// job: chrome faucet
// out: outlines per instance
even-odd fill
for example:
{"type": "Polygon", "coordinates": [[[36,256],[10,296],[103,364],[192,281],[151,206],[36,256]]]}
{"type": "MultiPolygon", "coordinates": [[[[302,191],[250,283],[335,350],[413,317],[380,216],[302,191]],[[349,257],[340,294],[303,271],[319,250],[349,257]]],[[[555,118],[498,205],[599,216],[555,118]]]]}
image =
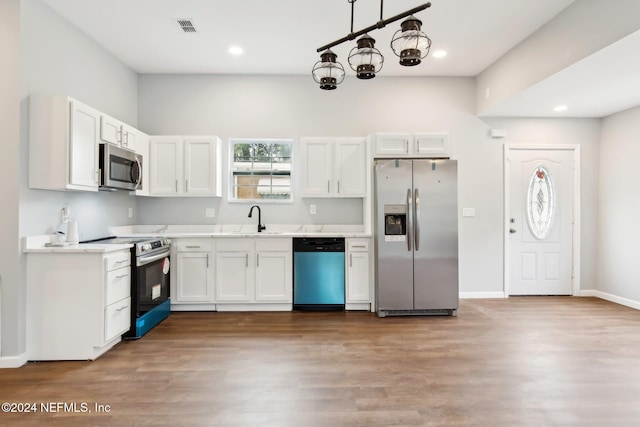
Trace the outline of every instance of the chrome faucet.
{"type": "Polygon", "coordinates": [[[258,223],[257,228],[258,232],[262,232],[261,231],[266,229],[266,227],[261,224],[261,209],[259,205],[255,204],[251,206],[248,216],[250,218],[252,217],[252,213],[254,208],[257,208],[258,212],[258,223]]]}

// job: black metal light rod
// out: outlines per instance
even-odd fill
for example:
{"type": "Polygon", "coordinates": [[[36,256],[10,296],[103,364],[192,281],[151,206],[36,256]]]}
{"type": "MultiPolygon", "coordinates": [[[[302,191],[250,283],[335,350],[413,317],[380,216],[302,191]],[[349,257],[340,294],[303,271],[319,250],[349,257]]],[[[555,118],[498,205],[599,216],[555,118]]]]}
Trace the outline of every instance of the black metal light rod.
{"type": "Polygon", "coordinates": [[[354,33],[353,32],[344,37],[317,49],[317,52],[321,52],[338,45],[346,41],[353,40],[357,37],[373,30],[383,28],[387,25],[426,9],[430,7],[432,3],[428,2],[387,19],[378,22],[354,33]]]}

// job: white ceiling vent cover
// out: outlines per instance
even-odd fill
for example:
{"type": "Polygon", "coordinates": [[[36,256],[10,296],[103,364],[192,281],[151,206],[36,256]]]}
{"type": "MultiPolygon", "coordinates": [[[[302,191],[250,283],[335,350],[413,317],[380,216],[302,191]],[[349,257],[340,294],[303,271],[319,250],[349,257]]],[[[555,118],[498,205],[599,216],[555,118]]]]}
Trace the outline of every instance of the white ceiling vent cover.
{"type": "Polygon", "coordinates": [[[178,26],[182,33],[196,33],[197,31],[194,23],[192,19],[186,18],[179,18],[174,20],[178,26]]]}

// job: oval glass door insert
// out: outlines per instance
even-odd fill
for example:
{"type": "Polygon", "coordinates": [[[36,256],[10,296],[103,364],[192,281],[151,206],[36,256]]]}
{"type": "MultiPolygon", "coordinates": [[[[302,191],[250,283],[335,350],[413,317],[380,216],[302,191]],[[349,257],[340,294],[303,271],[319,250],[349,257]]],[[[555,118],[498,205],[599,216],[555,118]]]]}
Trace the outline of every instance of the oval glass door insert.
{"type": "Polygon", "coordinates": [[[540,240],[547,237],[551,229],[552,222],[555,212],[555,195],[553,183],[548,169],[544,165],[540,165],[534,169],[529,184],[527,194],[527,204],[526,209],[529,228],[535,238],[540,240]]]}

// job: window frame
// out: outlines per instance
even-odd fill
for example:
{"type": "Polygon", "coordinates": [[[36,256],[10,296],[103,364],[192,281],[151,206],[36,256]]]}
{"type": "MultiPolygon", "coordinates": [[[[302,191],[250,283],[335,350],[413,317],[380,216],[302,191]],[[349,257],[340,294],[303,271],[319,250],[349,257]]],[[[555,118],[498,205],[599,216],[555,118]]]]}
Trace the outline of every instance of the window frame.
{"type": "MultiPolygon", "coordinates": [[[[230,203],[253,204],[251,203],[270,204],[289,204],[293,203],[294,197],[294,172],[295,140],[292,138],[240,138],[234,137],[228,139],[228,154],[227,158],[228,162],[228,174],[227,172],[228,186],[227,201],[230,203]],[[234,144],[242,143],[253,144],[257,143],[268,144],[289,144],[291,149],[289,179],[290,181],[289,190],[289,198],[285,199],[272,199],[268,198],[264,199],[259,198],[241,199],[235,197],[234,153],[234,144]]],[[[270,174],[269,176],[278,176],[270,174]]]]}

